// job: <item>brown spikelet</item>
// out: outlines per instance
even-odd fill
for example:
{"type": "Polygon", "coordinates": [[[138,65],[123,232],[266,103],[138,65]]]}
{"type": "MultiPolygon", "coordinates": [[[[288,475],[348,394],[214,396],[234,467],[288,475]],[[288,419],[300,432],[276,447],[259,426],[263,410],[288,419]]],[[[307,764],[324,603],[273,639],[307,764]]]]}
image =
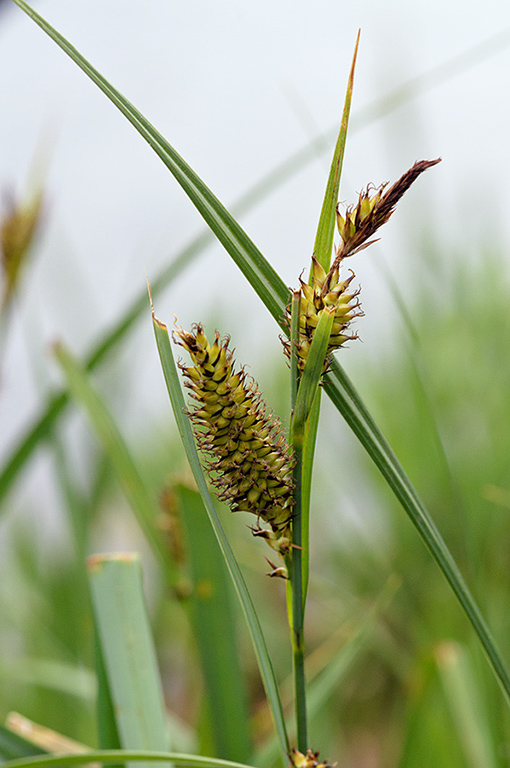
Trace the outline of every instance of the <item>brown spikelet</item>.
{"type": "Polygon", "coordinates": [[[370,240],[379,228],[389,220],[398,202],[409,188],[424,171],[440,162],[441,157],[430,161],[418,161],[384,192],[388,184],[383,184],[377,190],[370,186],[359,195],[359,199],[356,206],[347,207],[343,217],[337,207],[337,223],[340,236],[342,241],[336,255],[335,264],[341,259],[348,257],[370,244],[370,240]]]}

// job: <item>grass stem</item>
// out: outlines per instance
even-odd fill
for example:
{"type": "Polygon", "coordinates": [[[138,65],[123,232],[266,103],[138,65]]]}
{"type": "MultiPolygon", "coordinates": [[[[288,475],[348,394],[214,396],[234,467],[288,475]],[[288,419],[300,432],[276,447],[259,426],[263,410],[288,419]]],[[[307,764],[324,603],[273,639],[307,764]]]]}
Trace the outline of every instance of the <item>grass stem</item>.
{"type": "MultiPolygon", "coordinates": [[[[305,602],[303,598],[303,548],[302,525],[302,479],[303,433],[296,434],[295,430],[292,430],[295,464],[293,471],[295,504],[293,510],[292,533],[292,551],[290,573],[290,583],[291,597],[290,604],[291,614],[289,618],[293,655],[293,669],[295,700],[297,747],[304,754],[308,748],[307,736],[306,686],[304,664],[304,622],[305,602]]],[[[299,333],[300,291],[293,293],[291,308],[290,358],[291,378],[291,397],[292,415],[294,415],[299,382],[299,371],[297,355],[297,344],[299,333]]]]}

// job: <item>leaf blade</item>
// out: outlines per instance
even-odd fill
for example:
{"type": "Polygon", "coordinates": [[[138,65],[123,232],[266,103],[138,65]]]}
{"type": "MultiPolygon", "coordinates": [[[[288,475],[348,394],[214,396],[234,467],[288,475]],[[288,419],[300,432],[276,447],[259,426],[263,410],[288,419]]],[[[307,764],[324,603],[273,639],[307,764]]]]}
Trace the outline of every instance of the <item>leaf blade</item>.
{"type": "Polygon", "coordinates": [[[166,751],[169,747],[165,721],[163,695],[147,613],[142,583],[142,574],[139,555],[131,553],[108,555],[94,555],[88,558],[87,563],[95,619],[119,736],[122,746],[128,749],[142,749],[155,748],[159,751],[166,751]]]}
{"type": "Polygon", "coordinates": [[[334,152],[318,225],[313,252],[315,258],[325,271],[329,269],[333,244],[336,208],[338,200],[339,188],[349,121],[355,69],[361,29],[357,36],[346,93],[341,124],[334,152]]]}
{"type": "Polygon", "coordinates": [[[174,414],[191,469],[233,582],[247,622],[275,727],[278,735],[282,764],[287,767],[289,744],[277,683],[260,624],[254,607],[243,577],[220,522],[210,495],[200,463],[195,445],[189,420],[185,414],[185,405],[175,364],[166,325],[157,319],[153,312],[153,322],[158,350],[174,414]]]}

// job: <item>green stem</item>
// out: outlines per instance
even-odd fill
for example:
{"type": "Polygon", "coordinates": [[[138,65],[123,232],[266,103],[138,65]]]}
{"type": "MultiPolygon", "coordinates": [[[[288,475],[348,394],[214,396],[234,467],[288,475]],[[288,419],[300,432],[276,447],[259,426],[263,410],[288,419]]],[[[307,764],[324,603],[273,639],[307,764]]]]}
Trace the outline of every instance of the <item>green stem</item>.
{"type": "MultiPolygon", "coordinates": [[[[292,540],[293,546],[290,561],[290,583],[291,595],[289,620],[293,653],[293,669],[295,700],[297,747],[303,754],[307,749],[307,731],[306,686],[304,664],[304,621],[305,601],[303,595],[303,547],[302,514],[302,465],[304,433],[300,428],[298,432],[292,430],[295,464],[293,471],[294,485],[294,502],[292,526],[292,540]]],[[[295,291],[292,297],[290,338],[291,398],[292,415],[294,414],[299,382],[299,373],[297,349],[299,330],[300,291],[295,291]]]]}
{"type": "Polygon", "coordinates": [[[302,521],[301,517],[302,473],[302,450],[301,446],[296,446],[294,454],[296,462],[294,468],[295,502],[292,526],[292,539],[293,543],[291,567],[292,613],[291,635],[293,651],[293,664],[297,741],[297,748],[304,753],[307,749],[307,730],[306,689],[304,663],[304,613],[302,559],[302,521]]]}

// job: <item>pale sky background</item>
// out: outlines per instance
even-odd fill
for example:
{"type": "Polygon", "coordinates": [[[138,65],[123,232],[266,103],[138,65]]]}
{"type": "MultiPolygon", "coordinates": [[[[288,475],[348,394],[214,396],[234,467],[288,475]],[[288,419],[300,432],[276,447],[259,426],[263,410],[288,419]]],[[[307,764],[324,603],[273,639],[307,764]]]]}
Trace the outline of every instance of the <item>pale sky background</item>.
{"type": "MultiPolygon", "coordinates": [[[[369,182],[395,181],[415,160],[442,156],[443,162],[419,180],[382,234],[383,243],[352,266],[363,285],[363,344],[345,352],[342,362],[348,370],[358,355],[375,356],[397,320],[376,263],[378,253],[412,291],[413,246],[428,232],[448,250],[479,258],[481,237],[509,243],[508,191],[510,116],[510,6],[506,0],[481,3],[437,0],[422,3],[403,0],[344,2],[340,0],[235,2],[231,1],[42,0],[33,5],[151,120],[228,207],[262,176],[320,132],[339,124],[348,72],[358,27],[362,31],[341,197],[348,202],[369,182]],[[381,119],[354,130],[364,108],[402,84],[490,40],[488,48],[469,57],[472,65],[381,119]]],[[[203,227],[198,214],[156,155],[90,81],[28,17],[6,0],[0,4],[0,188],[22,191],[38,145],[52,136],[53,150],[47,181],[47,213],[40,243],[11,324],[1,372],[0,448],[5,454],[37,412],[45,383],[61,379],[48,351],[51,341],[60,338],[82,354],[134,296],[144,290],[145,274],[153,276],[203,227]]],[[[257,366],[279,348],[275,326],[221,247],[212,247],[156,304],[157,314],[170,325],[174,312],[183,326],[215,314],[220,332],[228,331],[257,379],[257,366]]],[[[326,155],[309,165],[242,219],[242,225],[290,286],[295,286],[301,270],[308,266],[333,144],[326,155]]],[[[152,423],[167,402],[148,315],[120,364],[123,372],[117,401],[128,436],[152,423]]],[[[33,498],[44,483],[44,470],[36,471],[26,498],[33,498]]]]}

